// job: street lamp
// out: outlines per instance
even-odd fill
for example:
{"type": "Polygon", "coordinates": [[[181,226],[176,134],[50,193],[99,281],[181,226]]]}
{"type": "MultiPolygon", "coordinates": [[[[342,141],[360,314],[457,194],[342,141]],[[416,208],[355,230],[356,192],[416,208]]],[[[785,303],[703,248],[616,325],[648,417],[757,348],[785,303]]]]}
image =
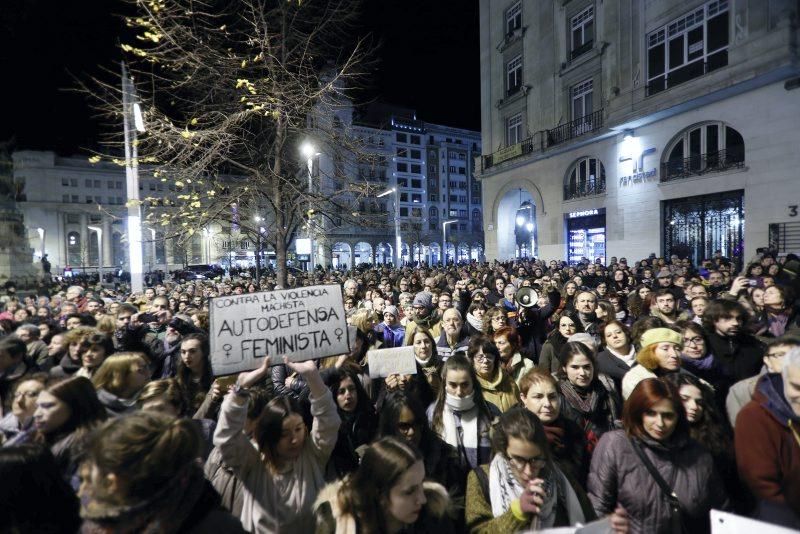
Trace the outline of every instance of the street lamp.
{"type": "Polygon", "coordinates": [[[313,169],[313,158],[319,154],[313,144],[307,141],[305,141],[300,147],[301,155],[306,158],[307,163],[308,189],[309,198],[308,201],[308,235],[311,248],[309,256],[309,272],[314,271],[314,239],[312,229],[312,217],[313,212],[311,194],[313,185],[312,181],[313,169]]]}
{"type": "Polygon", "coordinates": [[[101,283],[102,281],[102,260],[103,256],[102,243],[102,228],[95,226],[86,226],[90,230],[96,232],[97,236],[98,246],[98,271],[100,278],[101,283]]]}
{"type": "Polygon", "coordinates": [[[264,218],[255,215],[254,220],[257,224],[257,234],[256,253],[255,257],[256,277],[257,284],[261,278],[260,266],[261,252],[262,240],[261,242],[262,235],[267,229],[259,224],[264,221],[264,218]]]}
{"type": "Polygon", "coordinates": [[[141,219],[141,210],[139,200],[138,153],[137,131],[143,133],[145,130],[140,107],[136,100],[135,89],[124,62],[122,62],[122,95],[125,157],[127,196],[127,225],[131,281],[131,291],[134,293],[143,291],[143,265],[141,219]],[[135,125],[131,129],[131,119],[135,125]]]}
{"type": "Polygon", "coordinates": [[[378,194],[376,198],[380,198],[388,195],[394,193],[394,207],[395,215],[394,219],[395,225],[395,237],[394,256],[395,266],[399,269],[401,262],[401,243],[399,215],[399,192],[397,188],[393,187],[388,190],[378,194]]]}
{"type": "Polygon", "coordinates": [[[447,225],[458,222],[458,220],[449,220],[442,223],[443,239],[443,265],[446,266],[447,264],[447,257],[446,236],[446,229],[447,225]]]}

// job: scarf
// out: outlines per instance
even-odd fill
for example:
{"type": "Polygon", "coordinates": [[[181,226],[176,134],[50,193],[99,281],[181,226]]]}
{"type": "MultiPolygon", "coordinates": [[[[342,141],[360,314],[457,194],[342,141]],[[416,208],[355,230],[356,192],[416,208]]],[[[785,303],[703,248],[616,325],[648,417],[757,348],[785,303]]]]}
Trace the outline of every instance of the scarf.
{"type": "Polygon", "coordinates": [[[479,332],[482,332],[483,328],[483,323],[482,319],[476,318],[472,313],[467,313],[466,318],[470,326],[471,326],[479,332]]]}
{"type": "Polygon", "coordinates": [[[686,367],[688,370],[694,373],[697,371],[708,371],[713,368],[715,361],[712,353],[708,352],[705,356],[696,359],[687,357],[681,355],[682,366],[686,367]]]}
{"type": "Polygon", "coordinates": [[[123,534],[134,533],[157,534],[176,533],[181,530],[181,525],[188,519],[206,488],[203,473],[197,465],[190,463],[181,470],[178,475],[157,491],[149,499],[130,505],[115,505],[94,499],[92,495],[81,495],[81,516],[84,521],[80,533],[85,534],[123,534]]]}
{"type": "MultiPolygon", "coordinates": [[[[474,402],[471,398],[472,407],[463,411],[451,408],[449,397],[444,405],[442,415],[444,430],[443,439],[450,445],[454,447],[470,467],[478,467],[478,451],[480,443],[479,410],[474,406],[474,402]],[[469,454],[470,449],[474,454],[469,454]],[[473,459],[469,458],[474,455],[473,459]]],[[[466,401],[463,406],[470,405],[466,401]]]]}
{"type": "Polygon", "coordinates": [[[628,354],[622,354],[617,352],[609,347],[607,347],[608,352],[625,363],[628,367],[632,367],[636,362],[636,353],[635,349],[632,344],[628,354]]]}
{"type": "Polygon", "coordinates": [[[562,394],[569,403],[573,407],[586,417],[590,419],[596,410],[601,399],[600,392],[598,388],[602,388],[596,380],[592,382],[586,394],[582,394],[569,380],[561,380],[558,384],[562,394]]]}
{"type": "Polygon", "coordinates": [[[768,308],[766,316],[767,320],[769,333],[776,338],[784,335],[789,318],[789,314],[784,311],[774,311],[768,308]]]}

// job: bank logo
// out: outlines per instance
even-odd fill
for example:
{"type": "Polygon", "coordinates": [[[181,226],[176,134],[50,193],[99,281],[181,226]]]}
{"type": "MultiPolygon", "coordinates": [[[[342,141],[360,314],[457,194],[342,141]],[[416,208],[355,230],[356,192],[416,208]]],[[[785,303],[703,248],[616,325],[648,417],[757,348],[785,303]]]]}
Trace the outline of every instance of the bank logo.
{"type": "Polygon", "coordinates": [[[645,171],[644,164],[644,157],[656,153],[657,149],[654,147],[650,147],[641,151],[637,158],[625,157],[620,157],[618,162],[633,161],[632,175],[622,176],[619,179],[619,187],[626,186],[636,183],[641,183],[655,178],[657,174],[657,167],[645,171]]]}

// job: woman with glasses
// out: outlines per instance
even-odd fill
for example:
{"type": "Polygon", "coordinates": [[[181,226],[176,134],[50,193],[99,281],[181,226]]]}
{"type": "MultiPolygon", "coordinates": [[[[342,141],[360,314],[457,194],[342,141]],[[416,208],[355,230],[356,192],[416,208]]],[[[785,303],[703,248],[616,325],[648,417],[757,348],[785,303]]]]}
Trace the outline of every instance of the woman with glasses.
{"type": "Polygon", "coordinates": [[[558,360],[558,355],[570,336],[584,331],[581,321],[576,321],[570,316],[564,315],[559,318],[558,327],[548,337],[547,341],[543,344],[541,353],[537,367],[552,374],[556,374],[560,368],[560,364],[558,360]]]}
{"type": "Polygon", "coordinates": [[[0,443],[10,439],[29,429],[33,422],[33,417],[36,407],[36,401],[41,391],[45,389],[47,377],[46,373],[35,373],[27,376],[17,383],[12,396],[11,410],[0,420],[0,443]]]}
{"type": "Polygon", "coordinates": [[[483,329],[483,333],[486,335],[491,336],[498,330],[508,325],[508,319],[506,313],[501,307],[493,306],[488,309],[484,315],[482,323],[483,329]]]}
{"type": "Polygon", "coordinates": [[[492,440],[494,455],[490,463],[473,470],[469,475],[467,481],[466,516],[468,531],[472,533],[510,533],[573,525],[579,522],[585,523],[594,519],[594,513],[586,495],[577,482],[563,472],[551,458],[545,431],[539,419],[525,408],[518,406],[502,415],[494,426],[492,440]]]}
{"type": "Polygon", "coordinates": [[[501,355],[491,338],[483,336],[477,336],[470,339],[468,355],[473,363],[478,383],[482,391],[484,399],[498,407],[501,411],[505,411],[518,404],[519,390],[514,380],[507,372],[501,359],[501,355]]]}
{"type": "Polygon", "coordinates": [[[683,322],[675,323],[680,330],[683,337],[683,346],[680,354],[681,358],[681,366],[688,371],[717,389],[723,386],[724,378],[722,371],[710,350],[704,329],[693,321],[683,322]]]}
{"type": "Polygon", "coordinates": [[[422,452],[427,478],[443,485],[454,502],[463,505],[463,498],[465,490],[466,470],[456,449],[444,441],[430,428],[424,407],[417,399],[402,391],[398,391],[387,395],[379,415],[378,430],[378,438],[395,437],[417,448],[422,452]]]}

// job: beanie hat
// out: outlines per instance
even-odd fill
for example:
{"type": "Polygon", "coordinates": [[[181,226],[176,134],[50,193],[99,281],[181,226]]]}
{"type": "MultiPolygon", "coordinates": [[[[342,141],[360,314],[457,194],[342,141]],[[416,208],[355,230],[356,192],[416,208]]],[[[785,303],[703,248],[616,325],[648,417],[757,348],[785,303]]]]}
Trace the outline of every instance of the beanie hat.
{"type": "Polygon", "coordinates": [[[653,328],[644,332],[640,339],[640,345],[643,349],[650,345],[663,342],[669,342],[683,347],[683,338],[681,334],[669,328],[662,328],[653,328]]]}
{"type": "Polygon", "coordinates": [[[383,310],[383,314],[391,313],[394,317],[398,317],[398,311],[396,306],[392,305],[386,305],[383,310]]]}
{"type": "Polygon", "coordinates": [[[424,307],[428,309],[433,309],[432,298],[432,294],[428,292],[423,291],[416,294],[414,298],[412,306],[415,307],[424,307]]]}

